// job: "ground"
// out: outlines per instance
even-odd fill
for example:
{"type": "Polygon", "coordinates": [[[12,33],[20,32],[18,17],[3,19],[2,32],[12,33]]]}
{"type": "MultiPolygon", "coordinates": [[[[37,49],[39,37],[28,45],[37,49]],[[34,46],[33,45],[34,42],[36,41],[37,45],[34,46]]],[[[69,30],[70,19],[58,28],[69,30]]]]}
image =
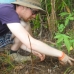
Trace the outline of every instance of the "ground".
{"type": "MultiPolygon", "coordinates": [[[[21,63],[12,62],[12,58],[11,60],[8,55],[7,56],[8,52],[7,50],[10,50],[10,48],[12,44],[10,44],[8,45],[7,46],[0,49],[0,51],[3,50],[5,50],[5,52],[0,52],[0,74],[74,74],[74,65],[72,66],[68,65],[70,64],[65,65],[61,65],[58,60],[58,58],[54,57],[46,56],[45,60],[44,61],[40,61],[39,58],[34,57],[32,60],[33,61],[28,61],[21,63]]],[[[50,43],[53,44],[52,42],[48,41],[49,40],[47,36],[49,34],[45,33],[47,35],[43,36],[45,38],[41,38],[43,39],[41,40],[45,42],[45,40],[47,44],[50,45],[50,43]]],[[[18,52],[22,55],[27,54],[25,55],[30,55],[30,53],[26,52],[22,50],[18,52]]],[[[70,56],[73,58],[74,58],[74,50],[72,50],[69,55],[70,56]]],[[[63,51],[67,54],[68,54],[66,48],[63,48],[62,52],[63,51]]],[[[36,36],[35,38],[37,38],[36,36]]]]}
{"type": "MultiPolygon", "coordinates": [[[[27,61],[23,63],[14,63],[16,64],[12,63],[11,64],[11,60],[9,64],[9,61],[7,62],[5,62],[6,60],[2,62],[0,62],[0,74],[74,74],[74,66],[70,66],[69,64],[67,65],[61,65],[58,60],[57,58],[53,57],[46,56],[46,59],[45,60],[41,62],[38,58],[35,58],[31,61],[27,61]],[[10,64],[15,65],[12,69],[10,65],[12,65],[10,64]]],[[[2,50],[10,49],[10,46],[12,45],[9,45],[1,49],[2,50]]],[[[72,50],[70,56],[73,57],[74,57],[74,56],[73,53],[74,55],[74,50],[72,50]]],[[[21,54],[25,53],[23,50],[19,53],[21,54]]],[[[7,56],[2,55],[3,51],[1,54],[0,52],[0,55],[5,57],[7,56]]],[[[66,54],[66,51],[65,52],[66,54]]]]}

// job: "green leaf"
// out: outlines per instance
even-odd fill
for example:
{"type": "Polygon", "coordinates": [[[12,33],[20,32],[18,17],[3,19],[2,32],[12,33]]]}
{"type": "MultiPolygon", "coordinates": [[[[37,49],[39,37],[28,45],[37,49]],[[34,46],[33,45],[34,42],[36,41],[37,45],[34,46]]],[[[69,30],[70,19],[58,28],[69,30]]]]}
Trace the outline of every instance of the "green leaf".
{"type": "Polygon", "coordinates": [[[60,38],[61,36],[61,34],[57,34],[54,38],[60,38]]]}
{"type": "Polygon", "coordinates": [[[64,12],[60,13],[60,16],[64,16],[70,14],[67,12],[64,12]]]}
{"type": "Polygon", "coordinates": [[[63,34],[64,38],[70,38],[70,36],[63,34]]]}
{"type": "Polygon", "coordinates": [[[66,19],[65,22],[65,26],[67,26],[69,22],[69,19],[66,19]]]}
{"type": "Polygon", "coordinates": [[[63,41],[63,37],[61,36],[57,41],[57,43],[59,43],[63,41]]]}
{"type": "Polygon", "coordinates": [[[69,54],[70,50],[70,46],[71,47],[69,39],[65,36],[64,37],[64,42],[67,48],[69,54]]]}
{"type": "Polygon", "coordinates": [[[65,26],[62,24],[61,23],[58,27],[59,32],[62,32],[64,30],[65,26]]]}
{"type": "Polygon", "coordinates": [[[74,39],[73,39],[69,41],[72,43],[74,43],[74,39]]]}
{"type": "Polygon", "coordinates": [[[74,17],[71,17],[68,19],[73,20],[74,20],[74,17]]]}

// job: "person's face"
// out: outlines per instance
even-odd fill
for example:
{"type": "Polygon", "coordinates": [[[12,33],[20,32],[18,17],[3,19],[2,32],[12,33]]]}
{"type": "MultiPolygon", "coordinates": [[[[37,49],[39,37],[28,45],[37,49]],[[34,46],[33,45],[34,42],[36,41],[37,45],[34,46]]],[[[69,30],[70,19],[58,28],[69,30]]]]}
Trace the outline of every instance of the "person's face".
{"type": "Polygon", "coordinates": [[[26,21],[28,21],[34,19],[36,16],[37,13],[38,15],[39,11],[40,10],[30,8],[24,7],[21,14],[22,15],[21,18],[22,18],[26,21]]]}

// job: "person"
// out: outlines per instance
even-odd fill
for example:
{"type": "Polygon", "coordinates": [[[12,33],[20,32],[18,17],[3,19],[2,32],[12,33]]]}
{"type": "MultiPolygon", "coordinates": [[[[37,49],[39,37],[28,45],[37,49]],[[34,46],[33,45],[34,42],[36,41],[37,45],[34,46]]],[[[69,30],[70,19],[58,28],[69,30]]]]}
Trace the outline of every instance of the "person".
{"type": "MultiPolygon", "coordinates": [[[[32,60],[31,59],[31,57],[29,56],[25,56],[27,57],[22,56],[19,54],[17,54],[13,52],[14,53],[10,55],[12,56],[14,60],[18,62],[19,60],[19,62],[24,61],[32,60]],[[22,59],[19,59],[20,58],[22,59]]],[[[14,34],[12,34],[11,39],[14,39],[14,42],[12,46],[11,45],[11,49],[13,49],[17,51],[20,47],[22,43],[21,42],[14,34]]],[[[30,24],[29,22],[24,22],[24,20],[20,20],[21,25],[28,31],[31,36],[33,36],[30,24]]],[[[34,51],[33,51],[32,52],[34,55],[38,56],[38,53],[40,55],[38,52],[34,51]]],[[[30,51],[25,45],[24,50],[25,50],[29,52],[31,52],[31,49],[30,51]]],[[[42,58],[41,61],[43,60],[42,58]]]]}
{"type": "MultiPolygon", "coordinates": [[[[15,1],[10,4],[0,4],[0,22],[1,20],[0,25],[0,48],[12,42],[11,37],[12,34],[14,34],[22,43],[20,46],[21,49],[31,52],[31,50],[33,54],[37,56],[41,59],[41,61],[45,59],[45,55],[56,57],[57,57],[62,64],[67,64],[68,62],[71,66],[73,64],[74,60],[74,59],[70,57],[66,54],[63,52],[48,45],[44,43],[43,42],[36,39],[31,36],[21,24],[20,21],[20,19],[22,19],[26,22],[27,22],[35,18],[36,16],[36,14],[41,13],[42,13],[42,14],[46,12],[41,8],[41,5],[40,0],[17,0],[15,1]]],[[[16,50],[12,49],[11,50],[12,52],[16,52],[16,50]]]]}

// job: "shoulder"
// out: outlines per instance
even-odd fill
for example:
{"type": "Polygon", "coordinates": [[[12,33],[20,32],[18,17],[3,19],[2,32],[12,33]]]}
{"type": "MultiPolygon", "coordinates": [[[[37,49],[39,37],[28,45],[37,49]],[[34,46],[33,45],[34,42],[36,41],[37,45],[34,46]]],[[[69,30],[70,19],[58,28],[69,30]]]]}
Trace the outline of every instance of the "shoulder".
{"type": "Polygon", "coordinates": [[[15,5],[11,4],[0,4],[0,8],[7,7],[13,7],[15,5]]]}
{"type": "Polygon", "coordinates": [[[14,5],[10,4],[0,4],[0,15],[7,16],[5,15],[9,15],[16,14],[16,12],[14,8],[14,5]]]}
{"type": "Polygon", "coordinates": [[[2,22],[3,23],[15,22],[19,22],[19,17],[14,8],[14,5],[10,4],[0,4],[0,19],[2,22]]]}
{"type": "Polygon", "coordinates": [[[2,9],[7,8],[14,8],[14,5],[12,4],[0,4],[0,9],[1,9],[4,8],[2,9]]]}
{"type": "Polygon", "coordinates": [[[12,11],[16,11],[14,9],[14,6],[11,4],[0,4],[0,12],[4,12],[8,11],[8,12],[12,11]]]}

